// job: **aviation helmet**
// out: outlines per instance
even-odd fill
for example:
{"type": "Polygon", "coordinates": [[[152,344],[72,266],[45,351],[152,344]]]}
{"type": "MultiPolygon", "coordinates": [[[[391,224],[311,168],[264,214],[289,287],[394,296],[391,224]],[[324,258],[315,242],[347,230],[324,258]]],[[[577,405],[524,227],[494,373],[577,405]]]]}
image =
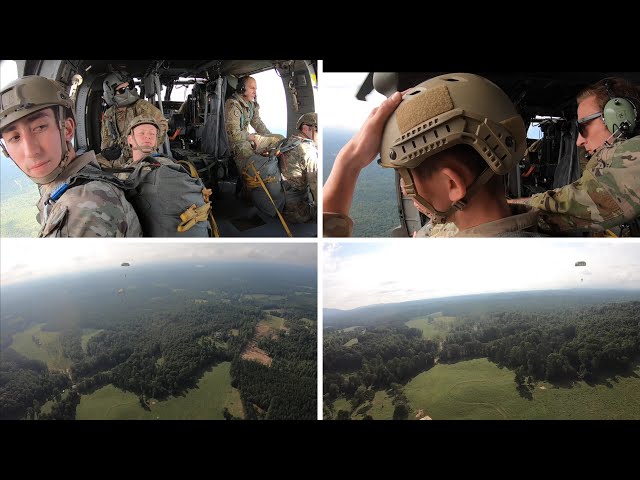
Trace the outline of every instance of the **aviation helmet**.
{"type": "Polygon", "coordinates": [[[108,105],[111,106],[115,105],[119,107],[130,105],[139,99],[139,96],[137,92],[134,88],[134,82],[127,72],[115,71],[108,75],[103,82],[103,97],[108,105]],[[117,93],[116,90],[117,86],[125,82],[129,82],[129,87],[122,93],[117,93]]]}
{"type": "Polygon", "coordinates": [[[481,76],[465,73],[453,73],[438,76],[421,83],[405,94],[401,103],[385,124],[381,144],[380,166],[396,169],[403,180],[407,194],[432,213],[432,223],[444,223],[447,217],[456,210],[461,210],[481,185],[485,184],[494,174],[504,175],[514,168],[523,156],[526,148],[526,131],[524,121],[509,98],[498,86],[481,76]],[[445,212],[438,211],[423,197],[417,193],[410,169],[417,167],[427,159],[458,144],[468,144],[479,154],[489,167],[469,186],[465,198],[455,203],[445,212]]]}
{"type": "MultiPolygon", "coordinates": [[[[70,111],[70,117],[75,119],[73,110],[74,106],[73,101],[60,83],[45,77],[33,75],[28,75],[9,83],[0,92],[0,131],[11,124],[37,111],[50,107],[59,106],[58,114],[59,126],[62,148],[62,160],[57,168],[45,177],[36,178],[29,176],[36,184],[47,184],[54,180],[62,171],[68,162],[69,155],[64,130],[65,108],[70,111]]],[[[5,156],[10,157],[3,143],[0,143],[5,156]]]]}
{"type": "Polygon", "coordinates": [[[313,112],[305,113],[305,114],[301,115],[297,122],[296,127],[299,131],[301,129],[302,125],[306,124],[307,125],[311,125],[317,129],[318,124],[318,120],[317,113],[313,112]]]}

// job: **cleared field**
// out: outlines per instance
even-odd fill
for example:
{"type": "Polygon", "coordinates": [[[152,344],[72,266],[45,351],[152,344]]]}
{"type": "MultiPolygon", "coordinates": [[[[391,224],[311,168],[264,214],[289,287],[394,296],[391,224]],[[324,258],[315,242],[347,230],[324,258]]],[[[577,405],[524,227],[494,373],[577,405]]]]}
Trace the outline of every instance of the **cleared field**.
{"type": "Polygon", "coordinates": [[[476,359],[449,365],[438,365],[416,377],[407,384],[404,390],[413,410],[421,409],[435,420],[440,419],[640,419],[640,368],[636,367],[633,374],[625,377],[617,376],[607,382],[590,386],[584,382],[576,382],[571,388],[554,386],[545,382],[538,382],[531,391],[531,399],[525,398],[518,393],[514,379],[514,372],[500,368],[486,359],[476,359]]]}
{"type": "Polygon", "coordinates": [[[350,332],[356,330],[354,329],[359,328],[359,326],[353,326],[340,330],[341,331],[346,332],[350,332]]]}
{"type": "MultiPolygon", "coordinates": [[[[367,415],[371,415],[374,420],[391,420],[393,417],[394,406],[392,403],[392,397],[389,396],[386,391],[377,391],[374,398],[371,402],[367,402],[358,406],[351,416],[352,420],[361,420],[367,415]]],[[[334,418],[336,417],[339,410],[345,410],[351,413],[352,407],[351,403],[341,396],[334,401],[334,418]]]]}
{"type": "Polygon", "coordinates": [[[244,294],[242,299],[255,300],[282,300],[286,298],[285,296],[279,295],[256,294],[244,294]]]}
{"type": "Polygon", "coordinates": [[[59,338],[60,332],[44,332],[40,329],[46,324],[42,323],[35,326],[23,332],[18,333],[13,336],[13,341],[10,346],[15,350],[28,358],[39,360],[45,362],[50,370],[65,370],[71,366],[71,360],[63,356],[63,350],[59,338]]]}
{"type": "Polygon", "coordinates": [[[440,314],[432,314],[427,316],[410,320],[404,323],[411,328],[416,328],[422,331],[422,337],[426,339],[443,339],[446,335],[447,332],[456,319],[456,317],[444,316],[440,314]]]}
{"type": "Polygon", "coordinates": [[[103,331],[105,330],[102,329],[83,329],[83,333],[81,339],[81,344],[82,348],[86,353],[86,350],[87,344],[90,339],[98,334],[103,331]]]}
{"type": "Polygon", "coordinates": [[[349,347],[358,343],[358,339],[356,338],[352,338],[342,346],[349,347]]]}
{"type": "Polygon", "coordinates": [[[260,324],[264,324],[268,325],[272,329],[276,330],[284,328],[284,325],[285,319],[281,317],[276,316],[269,314],[264,315],[266,316],[265,320],[260,322],[260,324]]]}
{"type": "Polygon", "coordinates": [[[191,390],[185,397],[173,397],[165,401],[159,402],[151,401],[150,412],[141,407],[137,396],[129,392],[125,392],[111,385],[106,386],[89,395],[82,396],[81,401],[77,408],[76,418],[81,420],[92,419],[223,419],[223,410],[226,406],[234,416],[244,417],[239,391],[231,386],[230,373],[230,362],[223,362],[207,372],[198,383],[198,388],[191,390]]]}

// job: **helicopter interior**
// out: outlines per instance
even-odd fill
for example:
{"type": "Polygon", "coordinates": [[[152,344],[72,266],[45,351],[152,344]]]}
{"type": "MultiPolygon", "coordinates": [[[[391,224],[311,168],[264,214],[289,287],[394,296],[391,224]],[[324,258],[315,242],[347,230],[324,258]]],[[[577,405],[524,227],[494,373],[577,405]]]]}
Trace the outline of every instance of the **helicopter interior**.
{"type": "MultiPolygon", "coordinates": [[[[488,79],[500,87],[512,100],[530,132],[535,131],[537,126],[536,138],[528,138],[528,153],[520,162],[516,169],[505,177],[507,198],[522,198],[566,185],[579,179],[588,160],[584,148],[577,148],[576,105],[575,96],[585,87],[607,77],[622,76],[635,83],[640,83],[640,73],[601,72],[473,72],[488,79]]],[[[379,73],[369,73],[357,95],[358,99],[364,99],[374,88],[387,97],[396,91],[403,91],[431,78],[448,72],[419,72],[379,73]]],[[[393,236],[411,236],[429,220],[415,208],[412,200],[402,194],[399,176],[396,171],[396,195],[401,225],[393,231],[393,236]]],[[[633,226],[623,226],[627,235],[633,226]]]]}
{"type": "MultiPolygon", "coordinates": [[[[159,152],[176,160],[189,160],[196,168],[205,185],[214,191],[213,213],[221,236],[244,237],[278,237],[287,235],[278,217],[266,215],[238,194],[240,177],[229,149],[224,128],[224,101],[234,93],[238,78],[272,70],[280,77],[285,92],[287,136],[295,132],[297,120],[302,114],[315,111],[314,91],[317,84],[317,61],[313,60],[17,60],[18,75],[39,75],[54,79],[65,85],[74,99],[77,124],[75,146],[78,152],[93,150],[96,154],[100,153],[102,116],[108,107],[103,98],[103,81],[112,71],[126,71],[133,79],[140,96],[157,106],[163,113],[169,124],[166,142],[159,148],[159,152]],[[192,87],[185,101],[170,100],[174,88],[192,87]]],[[[301,224],[288,224],[292,236],[317,236],[317,222],[301,224]]]]}

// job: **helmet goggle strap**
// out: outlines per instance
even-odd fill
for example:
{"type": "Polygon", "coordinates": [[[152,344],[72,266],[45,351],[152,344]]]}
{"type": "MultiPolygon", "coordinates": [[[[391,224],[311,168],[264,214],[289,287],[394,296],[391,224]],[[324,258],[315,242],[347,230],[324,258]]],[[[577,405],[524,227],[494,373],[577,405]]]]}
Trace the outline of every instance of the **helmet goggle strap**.
{"type": "Polygon", "coordinates": [[[467,189],[467,194],[461,199],[453,203],[449,209],[445,212],[436,210],[426,199],[417,193],[411,171],[406,168],[399,168],[398,170],[404,184],[406,195],[414,200],[432,214],[432,224],[444,224],[449,216],[456,212],[461,210],[466,207],[470,198],[472,198],[482,185],[486,184],[489,179],[495,174],[490,168],[486,168],[471,184],[467,189]]]}

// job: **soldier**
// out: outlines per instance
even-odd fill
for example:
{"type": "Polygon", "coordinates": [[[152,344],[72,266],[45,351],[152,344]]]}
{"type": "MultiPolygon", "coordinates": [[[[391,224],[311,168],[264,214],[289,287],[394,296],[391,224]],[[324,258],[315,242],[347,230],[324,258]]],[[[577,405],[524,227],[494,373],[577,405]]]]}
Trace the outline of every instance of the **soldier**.
{"type": "Polygon", "coordinates": [[[577,96],[578,135],[576,144],[585,148],[590,159],[580,179],[569,185],[524,199],[515,200],[540,209],[540,228],[556,234],[587,232],[599,233],[605,230],[633,220],[640,215],[640,122],[638,117],[640,110],[640,88],[620,77],[604,79],[585,89],[577,96]]]}
{"type": "Polygon", "coordinates": [[[421,212],[430,217],[435,225],[447,224],[447,228],[436,227],[430,236],[486,237],[497,236],[536,236],[537,210],[521,205],[508,206],[501,176],[516,166],[526,148],[526,134],[524,122],[506,94],[496,85],[477,75],[458,73],[434,77],[405,92],[404,98],[397,92],[372,113],[356,136],[345,145],[336,158],[331,174],[324,187],[324,236],[349,236],[354,222],[347,216],[359,171],[372,161],[377,152],[381,152],[381,166],[398,170],[405,192],[421,212]]]}
{"type": "Polygon", "coordinates": [[[317,113],[306,113],[300,117],[296,125],[298,133],[291,135],[279,149],[282,153],[280,163],[283,180],[282,184],[285,192],[285,203],[283,215],[286,220],[293,223],[303,223],[315,219],[315,203],[317,199],[317,165],[318,161],[317,138],[317,113]]]}
{"type": "Polygon", "coordinates": [[[261,154],[284,138],[282,135],[272,134],[261,120],[259,114],[259,106],[256,100],[257,83],[253,77],[241,77],[238,81],[236,91],[225,103],[225,125],[231,149],[239,172],[245,167],[245,161],[252,155],[256,153],[261,154]],[[256,133],[251,135],[248,131],[249,124],[255,129],[256,133]]]}
{"type": "Polygon", "coordinates": [[[132,156],[128,149],[125,130],[134,118],[140,115],[154,117],[160,126],[160,134],[159,145],[163,144],[169,124],[159,109],[149,102],[139,97],[137,92],[133,86],[133,82],[126,72],[113,72],[107,76],[103,83],[103,97],[109,106],[104,115],[101,127],[101,147],[102,153],[107,160],[112,161],[122,154],[127,157],[132,156]],[[118,146],[122,151],[117,151],[118,146]],[[115,148],[115,152],[110,151],[115,148]]]}
{"type": "Polygon", "coordinates": [[[42,227],[39,237],[138,237],[142,235],[141,227],[135,211],[120,189],[108,183],[100,181],[79,182],[74,184],[73,177],[79,173],[101,173],[94,153],[90,151],[78,156],[70,142],[73,137],[76,124],[73,112],[73,102],[58,83],[40,76],[27,76],[10,83],[2,89],[0,107],[0,134],[2,138],[2,149],[31,180],[38,184],[41,197],[37,205],[39,210],[38,220],[42,227]]]}

